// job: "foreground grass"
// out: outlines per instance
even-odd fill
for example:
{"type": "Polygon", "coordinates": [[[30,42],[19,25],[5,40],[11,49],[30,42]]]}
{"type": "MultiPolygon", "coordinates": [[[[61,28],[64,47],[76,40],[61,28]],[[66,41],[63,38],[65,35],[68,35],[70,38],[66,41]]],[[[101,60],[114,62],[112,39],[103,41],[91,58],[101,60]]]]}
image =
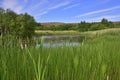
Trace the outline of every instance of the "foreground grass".
{"type": "MultiPolygon", "coordinates": [[[[0,80],[120,80],[120,48],[119,50],[120,42],[120,37],[118,36],[113,36],[109,35],[111,36],[106,36],[100,37],[90,40],[84,41],[80,46],[72,47],[73,46],[65,47],[67,46],[59,47],[48,47],[50,48],[43,47],[37,48],[31,47],[27,49],[21,49],[18,47],[8,46],[10,47],[4,47],[0,46],[0,80]]],[[[40,41],[43,42],[43,40],[40,41]]]]}

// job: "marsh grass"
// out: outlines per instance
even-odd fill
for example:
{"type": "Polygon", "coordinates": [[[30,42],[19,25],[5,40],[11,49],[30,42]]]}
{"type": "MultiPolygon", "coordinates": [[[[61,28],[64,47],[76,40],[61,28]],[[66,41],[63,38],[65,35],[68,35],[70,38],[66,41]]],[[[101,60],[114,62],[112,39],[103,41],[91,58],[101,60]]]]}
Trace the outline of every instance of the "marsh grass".
{"type": "Polygon", "coordinates": [[[73,31],[75,30],[66,31],[68,30],[64,31],[57,31],[45,30],[46,31],[40,30],[36,30],[35,33],[35,35],[39,35],[37,36],[42,35],[66,35],[64,34],[69,35],[75,35],[76,34],[77,35],[82,34],[78,31],[73,31]]]}
{"type": "MultiPolygon", "coordinates": [[[[32,46],[28,48],[24,49],[22,49],[18,46],[11,46],[3,47],[0,41],[0,80],[120,80],[120,48],[119,50],[120,44],[120,38],[119,36],[115,36],[107,35],[108,36],[99,37],[89,40],[84,40],[84,42],[82,46],[81,44],[78,46],[65,46],[65,45],[61,47],[44,47],[42,46],[38,48],[32,46]]],[[[42,45],[44,41],[44,39],[43,38],[41,41],[42,45]]],[[[12,42],[11,40],[11,42],[10,45],[12,42]]]]}

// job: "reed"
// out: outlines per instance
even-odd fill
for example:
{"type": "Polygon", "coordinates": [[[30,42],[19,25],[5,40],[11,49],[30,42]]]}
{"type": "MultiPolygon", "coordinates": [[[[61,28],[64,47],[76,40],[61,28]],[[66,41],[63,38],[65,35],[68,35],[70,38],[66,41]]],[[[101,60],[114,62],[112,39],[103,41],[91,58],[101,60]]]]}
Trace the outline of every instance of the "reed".
{"type": "MultiPolygon", "coordinates": [[[[37,48],[32,46],[28,48],[24,49],[22,49],[18,46],[15,47],[11,45],[11,46],[7,47],[9,46],[3,47],[0,41],[0,80],[120,80],[120,48],[119,50],[120,42],[120,38],[119,36],[107,35],[108,36],[99,37],[89,40],[84,40],[84,44],[77,46],[65,46],[65,45],[61,47],[58,46],[54,47],[37,47],[37,48]]],[[[43,38],[41,41],[41,44],[43,44],[44,40],[43,38]]],[[[10,45],[12,42],[11,40],[11,42],[10,45]]]]}

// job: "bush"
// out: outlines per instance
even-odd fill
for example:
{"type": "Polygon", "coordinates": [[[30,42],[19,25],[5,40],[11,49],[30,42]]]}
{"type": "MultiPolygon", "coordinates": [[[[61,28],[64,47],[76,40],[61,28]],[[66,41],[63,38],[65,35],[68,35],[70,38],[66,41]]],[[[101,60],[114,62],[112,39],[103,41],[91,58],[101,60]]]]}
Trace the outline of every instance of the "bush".
{"type": "Polygon", "coordinates": [[[96,24],[98,23],[94,24],[88,29],[91,31],[98,30],[105,29],[105,26],[102,24],[96,24]]]}

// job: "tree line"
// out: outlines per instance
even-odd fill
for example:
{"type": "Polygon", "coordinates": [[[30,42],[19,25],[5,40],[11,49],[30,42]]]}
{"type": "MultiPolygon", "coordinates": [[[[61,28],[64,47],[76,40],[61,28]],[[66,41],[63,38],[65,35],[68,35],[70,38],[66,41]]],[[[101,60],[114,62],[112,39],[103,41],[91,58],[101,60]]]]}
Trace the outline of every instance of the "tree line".
{"type": "Polygon", "coordinates": [[[110,21],[108,21],[108,20],[104,18],[100,21],[102,22],[96,22],[88,23],[90,22],[81,21],[80,23],[72,24],[69,23],[68,25],[68,23],[60,25],[52,25],[48,27],[44,26],[41,25],[36,27],[36,29],[41,30],[51,30],[55,31],[59,30],[57,31],[70,30],[74,30],[82,32],[87,31],[101,30],[102,29],[113,28],[117,26],[115,25],[114,24],[114,23],[110,21]]]}
{"type": "Polygon", "coordinates": [[[102,22],[98,22],[88,23],[84,21],[78,24],[78,30],[83,32],[86,31],[92,31],[104,29],[110,28],[114,28],[115,26],[113,23],[113,22],[107,20],[107,19],[104,18],[100,21],[102,22]]]}

